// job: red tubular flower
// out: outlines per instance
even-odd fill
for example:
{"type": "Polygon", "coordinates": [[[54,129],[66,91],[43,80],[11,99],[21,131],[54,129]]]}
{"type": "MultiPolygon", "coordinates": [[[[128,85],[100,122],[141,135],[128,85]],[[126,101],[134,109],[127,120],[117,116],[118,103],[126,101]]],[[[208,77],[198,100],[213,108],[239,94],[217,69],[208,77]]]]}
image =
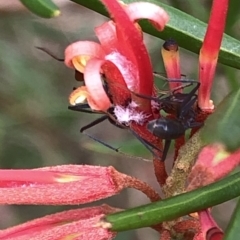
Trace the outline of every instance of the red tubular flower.
{"type": "Polygon", "coordinates": [[[0,170],[0,196],[1,194],[0,203],[3,204],[52,204],[56,205],[71,204],[77,204],[90,202],[115,195],[127,186],[121,181],[116,180],[119,178],[123,178],[124,174],[119,173],[112,167],[103,167],[75,165],[62,165],[62,166],[39,168],[41,169],[23,170],[0,170]]]}
{"type": "Polygon", "coordinates": [[[119,209],[113,208],[107,205],[101,205],[103,206],[92,207],[72,210],[46,216],[42,218],[36,219],[14,227],[4,230],[0,230],[0,240],[24,240],[28,239],[35,240],[57,240],[61,239],[88,240],[108,240],[113,239],[117,234],[101,227],[97,226],[97,223],[107,214],[113,213],[119,211],[119,209]]]}
{"type": "Polygon", "coordinates": [[[48,167],[29,170],[0,170],[0,204],[52,204],[57,205],[74,204],[80,204],[92,202],[118,194],[121,190],[128,187],[138,189],[144,193],[153,201],[159,200],[160,198],[158,194],[150,187],[145,183],[137,179],[121,173],[117,171],[112,167],[101,167],[85,165],[61,165],[63,166],[48,167]]]}
{"type": "Polygon", "coordinates": [[[199,187],[207,185],[222,178],[228,174],[237,167],[240,163],[240,149],[232,153],[226,151],[224,146],[220,144],[215,144],[213,145],[209,145],[203,148],[199,154],[196,162],[189,176],[189,183],[188,190],[192,190],[199,187]]]}
{"type": "Polygon", "coordinates": [[[199,80],[201,83],[199,90],[198,99],[198,103],[199,107],[203,110],[213,110],[214,106],[210,98],[211,89],[217,63],[219,51],[221,44],[222,39],[225,26],[226,19],[228,7],[228,0],[214,0],[212,4],[212,8],[207,30],[202,47],[200,52],[199,63],[199,80]]]}
{"type": "Polygon", "coordinates": [[[206,210],[199,212],[199,216],[201,225],[201,232],[195,236],[194,240],[222,240],[223,238],[223,234],[222,230],[218,227],[213,218],[212,218],[210,213],[209,210],[206,210]]]}

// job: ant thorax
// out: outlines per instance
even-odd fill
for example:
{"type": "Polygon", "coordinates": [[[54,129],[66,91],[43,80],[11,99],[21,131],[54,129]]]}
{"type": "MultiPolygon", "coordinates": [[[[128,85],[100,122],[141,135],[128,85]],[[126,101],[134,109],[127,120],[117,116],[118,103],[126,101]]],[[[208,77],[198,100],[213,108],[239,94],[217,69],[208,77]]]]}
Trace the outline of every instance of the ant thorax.
{"type": "Polygon", "coordinates": [[[149,116],[143,112],[141,112],[139,111],[137,103],[132,101],[126,107],[118,105],[117,104],[114,108],[114,115],[115,115],[118,122],[126,126],[129,126],[131,121],[133,121],[140,125],[143,125],[146,121],[149,116]]]}

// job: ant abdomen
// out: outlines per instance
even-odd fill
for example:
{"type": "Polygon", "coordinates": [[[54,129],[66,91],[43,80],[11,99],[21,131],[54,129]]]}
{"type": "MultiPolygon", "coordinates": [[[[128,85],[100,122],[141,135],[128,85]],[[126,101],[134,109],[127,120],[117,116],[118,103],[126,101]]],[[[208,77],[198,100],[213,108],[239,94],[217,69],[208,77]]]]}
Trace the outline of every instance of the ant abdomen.
{"type": "Polygon", "coordinates": [[[154,120],[150,121],[147,125],[147,129],[155,136],[165,140],[169,140],[176,139],[184,135],[186,129],[185,128],[183,124],[179,121],[178,120],[169,118],[161,117],[161,118],[154,120]]]}

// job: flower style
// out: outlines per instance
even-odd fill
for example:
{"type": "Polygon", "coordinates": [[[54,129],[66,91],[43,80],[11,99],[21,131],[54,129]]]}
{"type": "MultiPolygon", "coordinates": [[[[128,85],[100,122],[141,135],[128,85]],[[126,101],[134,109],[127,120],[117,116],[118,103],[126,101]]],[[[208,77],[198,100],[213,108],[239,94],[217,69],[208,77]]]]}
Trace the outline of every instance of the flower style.
{"type": "Polygon", "coordinates": [[[202,109],[208,111],[213,110],[214,106],[210,98],[211,89],[214,77],[219,51],[221,45],[226,19],[228,7],[228,0],[214,0],[212,4],[212,9],[207,30],[202,47],[200,52],[199,63],[199,80],[201,83],[198,96],[198,106],[202,109]]]}

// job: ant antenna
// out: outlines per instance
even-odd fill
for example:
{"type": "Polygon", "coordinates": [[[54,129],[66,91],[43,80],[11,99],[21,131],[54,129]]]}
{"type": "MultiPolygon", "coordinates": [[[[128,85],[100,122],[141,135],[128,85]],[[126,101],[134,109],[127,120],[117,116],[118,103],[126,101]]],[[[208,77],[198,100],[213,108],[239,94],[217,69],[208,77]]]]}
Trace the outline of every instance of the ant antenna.
{"type": "Polygon", "coordinates": [[[79,130],[81,131],[79,132],[84,133],[84,131],[102,122],[107,119],[108,119],[108,116],[106,115],[101,116],[100,118],[98,118],[87,125],[86,125],[79,130]]]}
{"type": "Polygon", "coordinates": [[[119,148],[115,148],[108,144],[100,140],[89,134],[85,132],[82,132],[83,134],[87,136],[91,139],[99,143],[112,150],[116,152],[119,152],[119,148]]]}
{"type": "Polygon", "coordinates": [[[100,140],[89,134],[85,132],[82,133],[87,136],[88,136],[88,137],[96,142],[97,142],[114,151],[117,152],[117,153],[129,158],[136,159],[147,162],[152,162],[152,160],[146,159],[138,156],[134,156],[121,151],[120,148],[116,148],[100,140]]]}
{"type": "Polygon", "coordinates": [[[56,56],[51,52],[47,49],[43,47],[40,47],[36,46],[36,48],[46,53],[52,57],[53,58],[57,60],[58,61],[62,62],[66,59],[63,58],[60,58],[56,56]]]}

